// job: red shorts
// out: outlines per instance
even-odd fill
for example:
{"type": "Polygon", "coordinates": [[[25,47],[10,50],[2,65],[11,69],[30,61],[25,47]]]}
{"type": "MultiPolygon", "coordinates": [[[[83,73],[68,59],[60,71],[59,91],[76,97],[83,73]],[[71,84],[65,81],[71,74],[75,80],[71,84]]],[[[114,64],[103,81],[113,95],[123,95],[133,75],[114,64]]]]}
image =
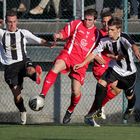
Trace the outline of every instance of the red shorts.
{"type": "Polygon", "coordinates": [[[92,70],[94,77],[98,80],[99,80],[108,67],[108,64],[103,66],[102,65],[98,66],[93,66],[92,70]]]}
{"type": "Polygon", "coordinates": [[[108,70],[108,66],[111,59],[105,55],[106,53],[105,51],[102,55],[102,57],[106,62],[106,64],[102,65],[101,65],[96,61],[94,61],[94,65],[92,69],[93,74],[98,81],[106,70],[107,68],[108,70]]]}
{"type": "Polygon", "coordinates": [[[63,60],[64,61],[66,65],[66,69],[61,71],[61,73],[65,73],[70,72],[69,75],[70,78],[73,78],[79,81],[81,84],[82,85],[84,84],[85,74],[86,76],[86,71],[88,67],[88,65],[85,66],[77,70],[76,72],[74,71],[73,70],[74,65],[81,63],[74,58],[73,56],[73,58],[66,52],[68,51],[62,50],[58,57],[55,59],[55,61],[59,59],[63,60]]]}

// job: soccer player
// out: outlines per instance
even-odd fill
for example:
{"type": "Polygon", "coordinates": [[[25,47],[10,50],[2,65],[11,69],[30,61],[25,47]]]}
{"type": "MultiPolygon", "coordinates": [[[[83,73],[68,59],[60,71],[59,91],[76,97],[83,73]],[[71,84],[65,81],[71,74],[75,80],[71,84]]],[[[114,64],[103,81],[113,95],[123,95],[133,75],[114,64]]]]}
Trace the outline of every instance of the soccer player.
{"type": "MultiPolygon", "coordinates": [[[[98,46],[94,49],[92,53],[90,53],[86,59],[81,63],[74,66],[74,70],[76,71],[80,69],[88,63],[98,55],[105,49],[107,49],[111,52],[107,55],[113,60],[110,61],[109,66],[105,73],[103,75],[98,81],[96,88],[95,101],[94,99],[93,106],[95,105],[96,109],[91,107],[90,111],[88,113],[85,117],[85,119],[89,120],[94,122],[94,118],[102,116],[101,115],[101,110],[103,99],[105,98],[106,94],[107,88],[106,88],[109,83],[113,83],[114,81],[118,81],[117,86],[118,88],[123,89],[128,101],[128,104],[125,112],[123,116],[124,119],[128,119],[126,118],[134,111],[135,99],[134,89],[136,80],[136,74],[137,70],[134,62],[133,53],[135,54],[135,55],[138,59],[140,62],[140,53],[138,48],[135,44],[133,40],[125,33],[121,32],[122,26],[122,20],[119,18],[114,17],[109,20],[108,25],[108,36],[101,39],[98,46]]],[[[102,61],[101,64],[105,64],[105,61],[102,61]]]]}
{"type": "Polygon", "coordinates": [[[8,84],[12,92],[14,97],[14,101],[16,106],[20,112],[21,118],[21,124],[26,124],[26,108],[25,108],[23,99],[21,95],[21,91],[23,88],[23,78],[26,76],[30,78],[38,84],[40,84],[41,80],[41,76],[42,70],[40,66],[38,64],[35,68],[35,65],[34,67],[30,59],[27,55],[26,50],[26,44],[27,42],[32,43],[46,44],[46,40],[42,39],[37,37],[27,30],[23,29],[18,29],[17,24],[18,23],[17,14],[15,11],[11,10],[6,12],[6,20],[7,28],[6,30],[0,29],[0,39],[1,43],[0,47],[1,53],[1,62],[4,66],[5,68],[4,73],[5,71],[4,75],[6,83],[8,84]]]}
{"type": "Polygon", "coordinates": [[[67,41],[64,47],[64,48],[56,59],[54,64],[52,68],[48,73],[45,78],[41,93],[40,95],[42,95],[46,96],[47,93],[49,89],[54,83],[56,80],[58,73],[63,72],[61,73],[70,72],[69,76],[71,79],[71,101],[70,106],[69,106],[63,119],[63,123],[66,124],[70,122],[72,113],[73,113],[74,109],[79,102],[81,97],[81,87],[84,83],[84,80],[86,72],[88,65],[85,65],[81,70],[80,68],[77,72],[73,71],[73,66],[83,61],[86,57],[91,51],[94,47],[99,37],[99,32],[96,27],[95,25],[96,17],[97,19],[97,14],[96,10],[92,9],[89,9],[84,12],[85,17],[83,21],[81,20],[74,20],[67,24],[59,33],[55,33],[54,35],[55,39],[63,39],[63,40],[67,39],[67,41]]]}
{"type": "MultiPolygon", "coordinates": [[[[92,70],[94,77],[98,80],[99,80],[108,67],[109,63],[111,59],[111,57],[110,59],[107,55],[108,51],[106,50],[102,52],[100,56],[107,62],[103,65],[102,65],[95,60],[93,62],[93,66],[92,70]]],[[[122,91],[116,87],[114,87],[116,83],[112,84],[114,85],[110,84],[107,87],[107,94],[104,100],[103,99],[102,107],[103,105],[102,110],[102,118],[105,119],[106,119],[106,117],[104,113],[104,106],[108,101],[112,99],[122,91]]],[[[100,31],[102,35],[102,37],[107,36],[108,32],[108,22],[112,17],[112,12],[111,14],[110,10],[104,10],[106,11],[102,11],[101,14],[101,19],[102,29],[101,27],[100,31]]]]}

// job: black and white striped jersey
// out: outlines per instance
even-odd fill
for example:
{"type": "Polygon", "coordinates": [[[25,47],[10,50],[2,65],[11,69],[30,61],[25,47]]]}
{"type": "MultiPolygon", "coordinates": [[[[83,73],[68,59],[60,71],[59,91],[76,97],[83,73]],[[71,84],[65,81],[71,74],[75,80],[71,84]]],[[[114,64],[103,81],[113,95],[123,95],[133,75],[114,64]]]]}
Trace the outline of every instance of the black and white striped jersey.
{"type": "Polygon", "coordinates": [[[123,55],[125,58],[119,61],[114,60],[114,59],[110,61],[109,66],[110,67],[112,67],[114,71],[118,73],[119,75],[124,76],[128,76],[136,72],[137,71],[134,61],[134,56],[132,48],[132,46],[134,43],[134,42],[127,34],[123,33],[121,33],[119,38],[115,41],[113,41],[107,36],[101,39],[99,44],[93,51],[94,54],[99,54],[105,49],[107,49],[111,53],[115,55],[123,55]]]}
{"type": "Polygon", "coordinates": [[[17,31],[15,32],[10,32],[6,30],[0,29],[0,38],[1,46],[0,44],[1,58],[1,63],[3,63],[5,65],[9,65],[23,60],[27,57],[26,44],[27,43],[41,43],[41,39],[32,34],[30,31],[23,29],[17,29],[17,31]]]}

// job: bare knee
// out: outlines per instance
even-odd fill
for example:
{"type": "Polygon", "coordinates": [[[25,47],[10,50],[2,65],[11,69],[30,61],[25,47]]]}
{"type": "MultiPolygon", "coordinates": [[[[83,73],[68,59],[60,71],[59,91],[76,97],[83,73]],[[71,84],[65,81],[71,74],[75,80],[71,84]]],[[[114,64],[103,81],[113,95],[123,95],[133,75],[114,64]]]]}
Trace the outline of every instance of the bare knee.
{"type": "Polygon", "coordinates": [[[52,70],[56,73],[58,73],[65,69],[66,69],[66,65],[64,61],[62,60],[57,60],[52,68],[52,70]]]}
{"type": "Polygon", "coordinates": [[[72,91],[72,95],[77,97],[81,95],[81,91],[79,89],[75,89],[72,91]]]}

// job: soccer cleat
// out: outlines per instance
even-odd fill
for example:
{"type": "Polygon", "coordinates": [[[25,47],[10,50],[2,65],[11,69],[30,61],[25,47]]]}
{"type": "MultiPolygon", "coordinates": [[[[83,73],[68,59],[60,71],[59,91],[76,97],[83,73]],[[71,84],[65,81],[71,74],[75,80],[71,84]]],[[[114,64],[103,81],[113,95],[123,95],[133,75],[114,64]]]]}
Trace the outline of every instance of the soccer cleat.
{"type": "Polygon", "coordinates": [[[101,110],[101,117],[102,119],[106,119],[106,117],[104,107],[102,107],[101,110]]]}
{"type": "Polygon", "coordinates": [[[20,112],[21,124],[24,125],[26,124],[27,117],[27,113],[25,112],[20,112]]]}
{"type": "Polygon", "coordinates": [[[88,125],[90,125],[96,127],[100,127],[100,125],[96,123],[96,122],[93,117],[93,116],[86,115],[84,118],[84,122],[88,125]]]}
{"type": "Polygon", "coordinates": [[[67,110],[65,115],[63,119],[63,124],[68,124],[70,122],[71,118],[71,116],[73,112],[70,112],[67,110]]]}
{"type": "Polygon", "coordinates": [[[39,94],[40,97],[44,99],[45,99],[45,95],[41,93],[42,94],[39,94]]]}
{"type": "Polygon", "coordinates": [[[91,116],[95,119],[100,118],[102,117],[102,113],[101,109],[96,110],[94,113],[93,112],[91,116]]]}
{"type": "Polygon", "coordinates": [[[123,115],[123,122],[126,123],[128,122],[129,117],[133,114],[134,110],[134,108],[128,109],[128,107],[123,115]]]}
{"type": "Polygon", "coordinates": [[[42,70],[41,66],[37,65],[35,68],[36,72],[36,76],[37,74],[36,79],[36,83],[39,84],[41,83],[41,78],[42,70]]]}

